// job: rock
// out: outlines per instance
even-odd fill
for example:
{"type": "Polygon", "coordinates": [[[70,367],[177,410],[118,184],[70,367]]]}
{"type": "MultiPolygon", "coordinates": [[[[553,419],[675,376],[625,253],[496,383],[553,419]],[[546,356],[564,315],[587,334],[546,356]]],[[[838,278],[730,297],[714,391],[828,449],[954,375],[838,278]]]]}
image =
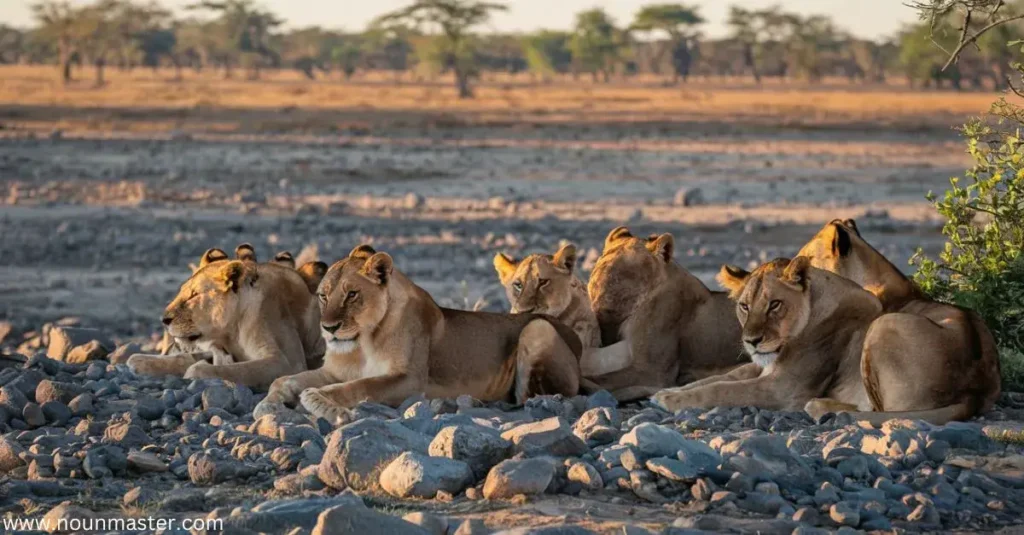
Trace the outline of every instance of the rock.
{"type": "Polygon", "coordinates": [[[926,443],[924,451],[927,458],[929,460],[936,463],[941,463],[945,461],[952,448],[948,441],[931,439],[926,443]]]}
{"type": "Polygon", "coordinates": [[[696,500],[709,501],[713,493],[711,485],[706,479],[698,479],[691,487],[691,493],[696,500]]]}
{"type": "Polygon", "coordinates": [[[937,526],[941,524],[941,520],[939,515],[934,506],[930,504],[919,504],[906,518],[907,521],[921,523],[929,525],[937,526]]]}
{"type": "Polygon", "coordinates": [[[76,396],[67,403],[68,407],[75,416],[85,416],[94,412],[94,408],[93,403],[94,397],[91,393],[83,393],[76,396]]]}
{"type": "Polygon", "coordinates": [[[56,326],[49,330],[48,337],[49,342],[47,349],[46,356],[57,361],[65,361],[72,349],[85,344],[95,343],[97,347],[103,350],[103,357],[114,348],[113,344],[97,329],[56,326]]]}
{"type": "Polygon", "coordinates": [[[0,343],[2,343],[10,334],[13,330],[13,324],[9,321],[0,321],[0,343]]]}
{"type": "Polygon", "coordinates": [[[601,407],[612,409],[615,409],[617,414],[618,401],[611,393],[606,390],[601,390],[587,397],[586,408],[588,410],[601,407]]]}
{"type": "Polygon", "coordinates": [[[24,406],[22,413],[22,418],[29,426],[34,428],[44,426],[46,423],[46,419],[41,407],[38,404],[29,402],[24,406]]]}
{"type": "Polygon", "coordinates": [[[599,407],[590,409],[583,413],[573,426],[573,433],[589,446],[601,445],[611,443],[617,440],[620,435],[621,418],[617,409],[605,407],[599,407]]]}
{"type": "Polygon", "coordinates": [[[430,442],[428,437],[407,428],[396,421],[386,422],[371,418],[357,421],[342,427],[330,434],[325,452],[318,472],[320,479],[329,486],[338,490],[350,487],[357,491],[379,488],[379,472],[401,454],[408,451],[420,453],[427,453],[430,442]]]}
{"type": "Polygon", "coordinates": [[[491,535],[492,532],[481,519],[476,518],[463,521],[450,535],[491,535]]]}
{"type": "Polygon", "coordinates": [[[859,511],[859,507],[854,503],[844,501],[832,505],[829,511],[829,515],[832,520],[838,524],[856,528],[860,523],[861,516],[859,511]]]}
{"type": "Polygon", "coordinates": [[[431,457],[420,453],[406,452],[395,459],[380,473],[380,485],[384,491],[396,497],[434,498],[438,491],[444,491],[453,494],[458,494],[467,486],[473,482],[473,474],[469,466],[464,462],[443,457],[431,457]]]}
{"type": "Polygon", "coordinates": [[[137,448],[150,443],[150,438],[140,427],[123,420],[115,420],[105,428],[102,443],[116,445],[126,449],[137,448]]]}
{"type": "Polygon", "coordinates": [[[264,501],[247,511],[234,510],[223,522],[223,533],[289,533],[289,530],[298,529],[307,534],[316,525],[321,514],[326,510],[337,507],[346,507],[367,510],[361,498],[347,491],[336,496],[299,498],[264,501]]]}
{"type": "Polygon", "coordinates": [[[543,458],[530,458],[519,460],[507,460],[503,461],[491,469],[486,479],[483,490],[484,497],[488,499],[507,499],[520,494],[528,495],[544,493],[555,474],[555,468],[551,460],[543,458]]]}
{"type": "Polygon", "coordinates": [[[136,400],[136,404],[135,408],[138,415],[146,420],[157,420],[161,418],[165,411],[165,406],[161,401],[148,396],[143,396],[136,400]]]}
{"type": "Polygon", "coordinates": [[[497,431],[478,425],[458,425],[442,428],[430,443],[428,449],[430,456],[445,457],[465,462],[471,469],[476,479],[484,479],[492,467],[511,455],[513,446],[511,442],[503,438],[497,431]]]}
{"type": "Polygon", "coordinates": [[[29,401],[27,397],[18,389],[9,385],[0,388],[0,409],[11,415],[22,415],[25,406],[29,401]]]}
{"type": "Polygon", "coordinates": [[[72,416],[72,412],[67,405],[58,401],[51,401],[43,404],[41,408],[46,420],[50,423],[57,426],[64,426],[72,416]]]}
{"type": "Polygon", "coordinates": [[[929,435],[929,440],[934,441],[942,440],[948,443],[952,448],[976,450],[984,450],[990,441],[982,432],[981,427],[977,424],[962,422],[950,422],[945,425],[930,432],[929,435]]]}
{"type": "MultiPolygon", "coordinates": [[[[751,519],[731,518],[726,516],[711,514],[677,518],[673,523],[672,527],[693,530],[700,530],[697,532],[740,533],[756,533],[762,535],[791,535],[798,524],[784,519],[751,519]]],[[[672,530],[666,533],[679,533],[678,531],[672,530]]]]}
{"type": "Polygon", "coordinates": [[[685,440],[682,444],[676,456],[679,460],[692,466],[700,472],[705,473],[717,469],[722,462],[722,458],[720,454],[712,448],[703,442],[695,440],[685,440]]]}
{"type": "Polygon", "coordinates": [[[695,467],[685,462],[665,457],[646,460],[646,468],[652,472],[672,481],[691,483],[695,482],[698,478],[699,472],[695,467]]]}
{"type": "Polygon", "coordinates": [[[55,507],[46,513],[42,518],[42,524],[43,528],[47,533],[68,532],[77,531],[76,526],[86,526],[91,525],[89,520],[97,517],[91,510],[73,504],[69,501],[65,501],[55,507]]]}
{"type": "Polygon", "coordinates": [[[568,481],[578,483],[585,489],[593,491],[599,491],[604,488],[604,482],[602,477],[598,471],[588,463],[582,462],[576,462],[569,466],[567,473],[567,477],[568,481]]]}
{"type": "Polygon", "coordinates": [[[17,468],[25,465],[25,461],[19,456],[25,452],[25,448],[19,443],[13,439],[7,436],[0,436],[0,474],[5,474],[17,468]]]}
{"type": "Polygon", "coordinates": [[[422,195],[413,192],[409,192],[404,196],[402,203],[402,207],[408,210],[412,210],[420,208],[425,204],[425,200],[422,195]]]}
{"type": "Polygon", "coordinates": [[[433,535],[447,535],[449,525],[447,519],[443,517],[439,517],[428,513],[418,511],[406,514],[403,518],[405,521],[423,528],[433,535]]]}
{"type": "Polygon", "coordinates": [[[136,507],[143,506],[149,503],[154,503],[159,501],[159,493],[155,490],[140,486],[132,488],[123,496],[122,503],[128,507],[136,507]]]}
{"type": "Polygon", "coordinates": [[[129,357],[135,354],[142,352],[142,347],[138,344],[133,342],[119,346],[111,353],[107,357],[111,364],[126,364],[129,357]]]}
{"type": "Polygon", "coordinates": [[[527,455],[579,456],[590,451],[580,438],[573,434],[566,422],[559,417],[552,417],[537,422],[522,424],[502,433],[501,437],[512,442],[515,450],[527,455]]]}
{"type": "Polygon", "coordinates": [[[693,187],[695,188],[682,188],[677,191],[673,199],[673,204],[676,206],[684,206],[682,207],[701,205],[706,203],[703,192],[700,188],[693,187]]]}
{"type": "Polygon", "coordinates": [[[365,507],[353,506],[338,506],[327,510],[320,514],[312,531],[312,535],[359,535],[378,534],[399,535],[430,535],[427,529],[398,518],[381,513],[365,507]]]}
{"type": "Polygon", "coordinates": [[[679,451],[687,447],[689,441],[679,433],[666,427],[652,423],[648,422],[637,425],[620,439],[619,444],[633,446],[644,458],[659,457],[675,457],[679,451]]]}
{"type": "Polygon", "coordinates": [[[216,408],[230,411],[233,407],[235,403],[235,397],[232,389],[222,385],[211,385],[204,389],[201,396],[203,410],[216,408]]]}
{"type": "MultiPolygon", "coordinates": [[[[774,481],[785,487],[793,487],[808,491],[813,488],[815,482],[813,472],[804,461],[796,455],[787,447],[785,438],[777,435],[760,435],[743,438],[725,445],[721,448],[721,453],[747,457],[757,462],[759,467],[763,467],[774,481]]],[[[741,460],[734,457],[729,460],[730,464],[735,465],[741,460]]]]}
{"type": "Polygon", "coordinates": [[[68,404],[77,396],[83,393],[83,389],[77,385],[71,383],[55,381],[47,379],[39,382],[35,395],[36,402],[41,404],[52,401],[56,401],[68,404]]]}
{"type": "Polygon", "coordinates": [[[212,485],[235,479],[247,477],[253,474],[255,470],[229,457],[214,454],[220,450],[208,450],[208,452],[200,452],[192,454],[188,460],[188,475],[193,484],[200,486],[212,485]]]}
{"type": "Polygon", "coordinates": [[[128,466],[140,472],[166,472],[168,469],[167,463],[160,460],[155,454],[148,452],[131,451],[127,456],[127,460],[128,466]]]}
{"type": "Polygon", "coordinates": [[[772,516],[779,514],[780,510],[788,507],[792,510],[787,501],[778,495],[774,495],[757,492],[748,492],[743,499],[737,501],[737,505],[744,510],[772,516]]]}
{"type": "MultiPolygon", "coordinates": [[[[83,364],[91,361],[105,358],[109,352],[108,348],[103,347],[100,341],[96,340],[91,341],[74,347],[68,352],[63,360],[68,363],[75,364],[83,364]]],[[[51,348],[53,339],[51,337],[51,348]]]]}

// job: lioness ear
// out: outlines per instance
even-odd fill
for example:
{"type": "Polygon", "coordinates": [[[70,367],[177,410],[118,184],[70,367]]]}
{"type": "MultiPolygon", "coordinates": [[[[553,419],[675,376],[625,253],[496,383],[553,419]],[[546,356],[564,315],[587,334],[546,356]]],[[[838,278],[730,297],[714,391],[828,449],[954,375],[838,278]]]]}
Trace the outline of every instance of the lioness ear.
{"type": "Polygon", "coordinates": [[[362,274],[374,282],[380,285],[386,285],[391,276],[393,265],[393,260],[391,256],[386,253],[375,253],[369,258],[365,262],[361,270],[362,274]]]}
{"type": "Polygon", "coordinates": [[[377,252],[370,245],[366,244],[362,244],[357,246],[347,255],[351,258],[369,258],[377,252]]]}
{"type": "Polygon", "coordinates": [[[502,284],[507,284],[514,274],[519,263],[511,257],[503,253],[497,253],[494,258],[493,263],[502,284]]]}
{"type": "Polygon", "coordinates": [[[236,259],[242,261],[256,262],[257,260],[253,246],[248,243],[243,243],[236,247],[235,252],[236,259]]]}
{"type": "Polygon", "coordinates": [[[218,248],[211,248],[206,251],[201,258],[199,266],[200,269],[211,263],[228,259],[227,254],[222,250],[218,248]]]}
{"type": "Polygon", "coordinates": [[[280,264],[288,267],[295,268],[295,262],[294,258],[291,253],[287,251],[283,251],[276,254],[273,260],[274,263],[280,264]]]}
{"type": "Polygon", "coordinates": [[[577,261],[577,250],[575,245],[571,243],[566,243],[560,247],[553,257],[553,264],[557,267],[571,273],[573,272],[577,261]]]}
{"type": "Polygon", "coordinates": [[[832,245],[832,254],[838,257],[844,257],[848,255],[852,247],[852,243],[849,231],[846,227],[840,224],[833,224],[834,234],[832,245]]]}
{"type": "Polygon", "coordinates": [[[728,290],[733,298],[739,294],[745,284],[750,273],[738,267],[730,265],[723,265],[716,277],[721,286],[728,290]]]}
{"type": "Polygon", "coordinates": [[[808,270],[811,266],[811,258],[803,256],[798,256],[790,261],[783,273],[783,277],[789,282],[799,285],[805,289],[807,285],[807,274],[808,270]]]}
{"type": "Polygon", "coordinates": [[[328,264],[318,261],[308,262],[298,268],[298,272],[305,282],[311,293],[315,293],[320,283],[328,270],[328,264]]]}
{"type": "Polygon", "coordinates": [[[604,248],[607,249],[609,245],[618,240],[625,238],[631,237],[633,236],[630,232],[628,228],[624,226],[619,226],[612,230],[607,236],[604,243],[604,248]]]}
{"type": "Polygon", "coordinates": [[[672,235],[668,233],[664,233],[653,240],[647,243],[647,249],[667,263],[672,260],[674,251],[674,239],[672,235]]]}
{"type": "Polygon", "coordinates": [[[843,223],[845,225],[857,235],[859,236],[861,235],[854,219],[850,218],[844,220],[843,223]]]}
{"type": "Polygon", "coordinates": [[[220,274],[225,287],[225,291],[237,292],[241,284],[242,279],[245,272],[245,267],[241,261],[234,261],[225,265],[220,274]]]}

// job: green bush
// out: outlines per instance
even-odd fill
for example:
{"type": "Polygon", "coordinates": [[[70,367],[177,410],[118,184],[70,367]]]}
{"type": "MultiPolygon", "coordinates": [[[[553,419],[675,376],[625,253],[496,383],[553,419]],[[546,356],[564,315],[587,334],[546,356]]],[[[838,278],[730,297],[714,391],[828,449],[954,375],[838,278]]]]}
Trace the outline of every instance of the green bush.
{"type": "Polygon", "coordinates": [[[990,124],[975,119],[962,128],[975,165],[965,173],[965,179],[951,178],[951,187],[940,200],[930,192],[928,197],[946,221],[941,231],[948,239],[937,259],[928,258],[919,249],[910,262],[919,267],[914,279],[927,294],[936,299],[973,309],[981,315],[1000,345],[1004,368],[1004,386],[1016,390],[1024,388],[1024,234],[1024,143],[1018,130],[1010,131],[999,129],[1003,123],[990,124]]]}

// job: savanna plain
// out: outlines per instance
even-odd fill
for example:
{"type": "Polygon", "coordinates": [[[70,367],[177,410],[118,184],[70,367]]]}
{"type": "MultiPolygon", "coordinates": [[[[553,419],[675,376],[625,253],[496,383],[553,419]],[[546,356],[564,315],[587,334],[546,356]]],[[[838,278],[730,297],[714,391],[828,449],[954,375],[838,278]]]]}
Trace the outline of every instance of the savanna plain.
{"type": "MultiPolygon", "coordinates": [[[[829,219],[853,217],[865,238],[902,269],[918,247],[931,254],[942,248],[941,220],[924,195],[942,190],[971,163],[954,125],[986,111],[994,96],[987,92],[918,91],[899,85],[852,85],[839,80],[810,85],[717,78],[670,86],[653,79],[610,84],[489,75],[477,85],[474,100],[458,100],[449,80],[423,80],[368,74],[345,81],[269,72],[261,81],[228,80],[209,74],[111,70],[103,88],[84,80],[64,87],[51,67],[0,67],[0,341],[7,369],[23,366],[16,356],[44,349],[54,325],[99,328],[113,345],[153,349],[161,338],[160,314],[206,249],[250,242],[264,260],[281,250],[313,252],[330,264],[362,242],[393,254],[397,266],[444,306],[500,311],[509,307],[491,263],[494,254],[552,253],[563,239],[579,246],[584,280],[611,229],[625,223],[637,234],[671,232],[677,261],[716,290],[715,275],[723,262],[748,267],[795,252],[829,219]]],[[[414,450],[430,439],[432,416],[461,411],[512,428],[515,422],[559,416],[577,431],[587,409],[607,408],[613,446],[586,441],[586,471],[565,460],[544,495],[510,500],[481,500],[474,491],[432,500],[397,499],[377,488],[360,489],[365,504],[389,516],[424,511],[456,531],[570,525],[607,534],[683,528],[790,533],[800,525],[793,511],[806,508],[807,529],[1012,530],[1024,511],[1024,461],[1015,445],[985,437],[1020,427],[1024,398],[1006,393],[994,412],[978,422],[942,428],[860,429],[850,422],[813,422],[801,414],[739,409],[666,413],[645,404],[606,408],[600,399],[541,399],[525,407],[468,407],[422,402],[375,416],[412,420],[416,436],[396,438],[414,450]],[[690,477],[674,472],[672,464],[619,459],[626,444],[654,459],[666,441],[686,439],[662,426],[639,427],[645,422],[666,424],[719,449],[728,443],[762,462],[765,477],[690,477]],[[815,488],[787,487],[785,473],[817,473],[815,488]],[[858,519],[830,513],[837,502],[859,502],[858,519]],[[751,439],[761,436],[785,437],[783,452],[751,439]],[[924,461],[911,466],[912,444],[924,461]]],[[[112,477],[95,477],[84,462],[44,456],[47,432],[16,448],[8,438],[0,453],[22,458],[0,481],[0,510],[13,517],[38,517],[65,500],[93,515],[236,516],[232,529],[273,532],[286,515],[351,499],[308,468],[324,461],[325,439],[262,429],[244,410],[253,397],[227,387],[225,399],[196,392],[183,380],[128,379],[125,370],[93,364],[83,368],[46,369],[35,379],[67,382],[83,371],[93,383],[98,411],[84,429],[113,417],[103,440],[129,453],[122,467],[113,449],[87,462],[107,464],[112,477]],[[192,410],[214,409],[196,429],[178,430],[168,412],[154,413],[143,398],[166,402],[193,404],[192,410]],[[190,456],[214,449],[226,453],[203,453],[219,469],[212,486],[196,481],[190,456]],[[160,444],[133,443],[132,425],[160,444]],[[294,499],[289,510],[262,502],[294,499]],[[64,478],[61,465],[81,476],[64,478]]]]}

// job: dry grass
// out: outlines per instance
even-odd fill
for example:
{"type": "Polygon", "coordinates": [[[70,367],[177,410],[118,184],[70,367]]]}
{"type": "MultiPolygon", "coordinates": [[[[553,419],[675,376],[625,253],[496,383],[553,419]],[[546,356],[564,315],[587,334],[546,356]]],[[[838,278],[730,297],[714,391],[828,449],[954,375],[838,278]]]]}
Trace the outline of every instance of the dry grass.
{"type": "Polygon", "coordinates": [[[910,129],[944,128],[985,111],[996,96],[991,93],[918,92],[899,86],[853,86],[835,82],[812,86],[770,84],[760,88],[735,80],[699,81],[679,87],[667,87],[651,79],[640,83],[604,85],[564,80],[549,84],[531,84],[528,78],[492,78],[477,85],[477,99],[459,100],[447,80],[399,82],[383,75],[367,75],[345,83],[335,79],[310,81],[291,71],[267,73],[261,81],[225,80],[215,73],[189,73],[180,81],[174,81],[172,72],[138,69],[129,73],[107,69],[107,85],[94,88],[89,68],[78,71],[79,80],[66,88],[58,81],[56,68],[44,66],[0,66],[0,119],[7,128],[61,128],[93,130],[128,130],[281,131],[414,126],[448,127],[470,125],[547,124],[659,124],[688,122],[802,127],[857,127],[874,126],[910,129]]]}

